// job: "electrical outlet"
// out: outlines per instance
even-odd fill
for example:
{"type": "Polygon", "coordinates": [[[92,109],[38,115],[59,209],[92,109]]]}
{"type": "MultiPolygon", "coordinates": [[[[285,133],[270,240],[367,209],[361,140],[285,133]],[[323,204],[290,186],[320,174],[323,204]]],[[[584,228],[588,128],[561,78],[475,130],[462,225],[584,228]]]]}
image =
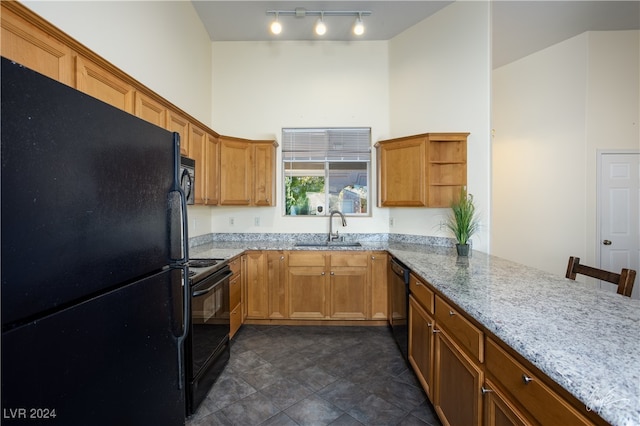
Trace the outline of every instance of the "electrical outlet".
{"type": "Polygon", "coordinates": [[[235,221],[234,217],[229,217],[229,225],[233,226],[235,222],[235,221]]]}
{"type": "Polygon", "coordinates": [[[391,217],[389,219],[389,226],[392,227],[394,226],[394,219],[395,218],[391,217]]]}
{"type": "Polygon", "coordinates": [[[256,227],[260,226],[260,217],[255,217],[254,220],[254,224],[256,227]]]}

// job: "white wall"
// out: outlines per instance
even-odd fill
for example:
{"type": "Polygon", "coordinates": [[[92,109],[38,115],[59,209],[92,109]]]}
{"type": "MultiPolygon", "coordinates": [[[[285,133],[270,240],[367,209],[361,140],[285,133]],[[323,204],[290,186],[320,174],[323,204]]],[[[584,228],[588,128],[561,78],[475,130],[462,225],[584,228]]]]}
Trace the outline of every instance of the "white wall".
{"type": "MultiPolygon", "coordinates": [[[[389,49],[390,83],[390,136],[397,137],[429,132],[470,132],[468,140],[468,191],[474,195],[483,225],[480,232],[473,239],[474,248],[487,252],[489,247],[490,211],[490,103],[490,23],[488,2],[455,2],[391,40],[389,49]]],[[[394,225],[389,232],[397,233],[427,235],[447,235],[439,226],[449,209],[405,208],[392,208],[389,213],[394,219],[394,225]]]]}
{"type": "Polygon", "coordinates": [[[492,254],[557,274],[564,274],[569,255],[581,256],[586,264],[597,264],[595,257],[596,247],[596,150],[604,148],[638,148],[640,143],[638,128],[639,104],[639,31],[584,33],[493,71],[492,115],[495,132],[493,143],[493,184],[492,254]]]}
{"type": "MultiPolygon", "coordinates": [[[[252,139],[273,139],[280,141],[282,127],[362,126],[372,128],[372,143],[389,135],[388,42],[328,42],[324,41],[296,42],[213,42],[213,128],[221,134],[252,139]]],[[[247,208],[243,207],[211,207],[212,232],[316,232],[321,233],[328,232],[328,219],[324,217],[283,217],[281,147],[277,151],[276,207],[247,208]],[[260,218],[260,226],[254,226],[256,216],[260,218]],[[230,217],[234,218],[234,226],[229,225],[230,217]]],[[[386,211],[374,208],[372,217],[348,218],[348,227],[340,232],[387,232],[386,211]]],[[[375,176],[375,160],[372,164],[372,184],[375,176]]]]}
{"type": "Polygon", "coordinates": [[[211,116],[211,99],[209,95],[211,86],[211,53],[209,37],[191,2],[187,0],[173,1],[23,1],[24,5],[69,35],[149,88],[205,124],[209,124],[211,116]]]}

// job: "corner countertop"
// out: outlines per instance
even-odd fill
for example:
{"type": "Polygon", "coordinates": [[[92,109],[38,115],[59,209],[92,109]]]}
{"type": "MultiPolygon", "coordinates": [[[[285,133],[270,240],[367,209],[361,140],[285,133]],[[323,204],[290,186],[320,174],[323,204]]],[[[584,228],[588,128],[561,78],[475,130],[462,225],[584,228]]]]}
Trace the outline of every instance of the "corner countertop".
{"type": "MultiPolygon", "coordinates": [[[[579,282],[476,251],[468,258],[457,258],[454,248],[415,244],[375,241],[362,243],[362,247],[317,248],[324,250],[385,250],[403,262],[415,273],[428,282],[477,321],[561,386],[612,425],[640,425],[640,301],[597,289],[579,282]]],[[[293,241],[258,240],[233,242],[215,241],[191,249],[192,257],[232,258],[247,250],[300,250],[293,241]]]]}

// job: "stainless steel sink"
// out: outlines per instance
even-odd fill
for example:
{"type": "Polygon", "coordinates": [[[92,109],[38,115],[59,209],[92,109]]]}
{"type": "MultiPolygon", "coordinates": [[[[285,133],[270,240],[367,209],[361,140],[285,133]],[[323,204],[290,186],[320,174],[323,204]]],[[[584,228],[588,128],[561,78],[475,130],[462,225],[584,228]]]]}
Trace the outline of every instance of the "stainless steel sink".
{"type": "Polygon", "coordinates": [[[298,242],[294,245],[297,247],[361,247],[361,243],[357,242],[339,241],[333,241],[329,242],[325,241],[323,242],[298,242]]]}

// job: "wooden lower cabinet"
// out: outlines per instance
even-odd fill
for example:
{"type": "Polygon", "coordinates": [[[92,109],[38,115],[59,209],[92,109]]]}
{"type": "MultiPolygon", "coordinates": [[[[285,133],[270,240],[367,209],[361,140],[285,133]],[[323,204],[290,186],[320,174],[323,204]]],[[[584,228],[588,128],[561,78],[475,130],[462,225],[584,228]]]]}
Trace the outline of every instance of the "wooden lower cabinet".
{"type": "Polygon", "coordinates": [[[241,257],[237,257],[229,261],[229,265],[233,274],[231,277],[229,285],[230,329],[229,337],[232,338],[241,326],[243,319],[242,315],[243,311],[242,294],[242,288],[243,284],[242,277],[241,257]]]}
{"type": "Polygon", "coordinates": [[[483,369],[463,351],[444,330],[436,328],[435,339],[434,372],[434,396],[433,401],[436,412],[445,426],[480,426],[482,422],[482,397],[481,388],[483,381],[483,369]]]}
{"type": "Polygon", "coordinates": [[[327,283],[326,264],[327,260],[324,253],[315,251],[311,252],[300,252],[289,252],[287,273],[288,289],[288,299],[289,317],[292,319],[324,319],[328,317],[327,300],[327,283]]]}
{"type": "Polygon", "coordinates": [[[388,256],[386,252],[373,252],[370,256],[370,266],[371,300],[370,304],[371,308],[370,312],[369,319],[374,320],[387,320],[388,308],[387,272],[388,264],[388,256]]]}
{"type": "Polygon", "coordinates": [[[286,302],[286,254],[282,251],[266,252],[266,276],[268,288],[268,317],[271,319],[285,319],[289,317],[286,302]]]}
{"type": "Polygon", "coordinates": [[[368,316],[369,306],[368,300],[369,285],[369,255],[365,253],[329,253],[329,286],[328,290],[329,308],[329,316],[333,319],[365,320],[368,316]]]}
{"type": "Polygon", "coordinates": [[[245,303],[246,309],[245,317],[248,319],[266,319],[268,315],[268,289],[265,277],[266,253],[258,251],[251,251],[244,254],[245,259],[243,274],[246,274],[245,281],[246,299],[245,303]]]}
{"type": "Polygon", "coordinates": [[[532,424],[526,420],[524,415],[513,405],[506,396],[502,394],[490,380],[486,380],[482,390],[484,397],[484,422],[485,426],[526,426],[532,424]]]}
{"type": "Polygon", "coordinates": [[[381,265],[386,259],[386,253],[382,254],[370,252],[296,251],[250,251],[245,254],[246,263],[245,270],[245,318],[252,320],[342,320],[347,321],[386,320],[386,274],[375,272],[377,268],[386,270],[386,265],[381,265]]]}
{"type": "Polygon", "coordinates": [[[562,397],[547,386],[538,374],[525,367],[524,365],[492,339],[488,338],[486,344],[486,363],[487,375],[495,380],[495,386],[503,390],[504,401],[518,401],[511,404],[522,407],[528,418],[533,419],[532,423],[547,424],[578,425],[587,425],[591,423],[562,397]]]}
{"type": "Polygon", "coordinates": [[[434,336],[433,329],[435,321],[432,317],[420,304],[412,295],[409,299],[409,335],[408,354],[409,362],[412,366],[417,377],[428,397],[433,401],[433,390],[434,336]]]}

